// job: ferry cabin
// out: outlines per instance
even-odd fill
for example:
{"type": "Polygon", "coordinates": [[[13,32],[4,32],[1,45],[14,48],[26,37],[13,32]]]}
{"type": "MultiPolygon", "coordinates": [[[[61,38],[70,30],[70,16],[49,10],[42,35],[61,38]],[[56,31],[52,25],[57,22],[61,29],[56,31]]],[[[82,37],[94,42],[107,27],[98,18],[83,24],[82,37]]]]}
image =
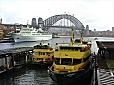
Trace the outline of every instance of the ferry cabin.
{"type": "Polygon", "coordinates": [[[52,48],[48,45],[36,45],[38,46],[34,46],[33,55],[32,59],[32,63],[37,63],[38,65],[38,62],[41,63],[45,62],[46,63],[52,62],[54,57],[54,49],[52,48]]]}
{"type": "Polygon", "coordinates": [[[52,70],[55,72],[75,72],[80,70],[84,70],[89,62],[90,54],[91,54],[90,51],[90,47],[87,45],[79,45],[75,46],[73,45],[71,46],[59,46],[59,48],[55,50],[54,55],[55,62],[54,63],[52,67],[52,70]]]}

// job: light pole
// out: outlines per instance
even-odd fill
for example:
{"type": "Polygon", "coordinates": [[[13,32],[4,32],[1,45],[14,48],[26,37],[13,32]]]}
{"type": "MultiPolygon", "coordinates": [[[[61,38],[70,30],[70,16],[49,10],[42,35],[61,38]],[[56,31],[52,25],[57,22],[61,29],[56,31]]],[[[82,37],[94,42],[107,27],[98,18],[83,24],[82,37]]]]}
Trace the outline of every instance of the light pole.
{"type": "Polygon", "coordinates": [[[67,26],[69,26],[68,20],[69,18],[69,13],[68,11],[67,22],[67,26]]]}
{"type": "MultiPolygon", "coordinates": [[[[64,19],[64,27],[65,25],[65,17],[64,19]]],[[[66,14],[66,12],[63,13],[66,14]]]]}

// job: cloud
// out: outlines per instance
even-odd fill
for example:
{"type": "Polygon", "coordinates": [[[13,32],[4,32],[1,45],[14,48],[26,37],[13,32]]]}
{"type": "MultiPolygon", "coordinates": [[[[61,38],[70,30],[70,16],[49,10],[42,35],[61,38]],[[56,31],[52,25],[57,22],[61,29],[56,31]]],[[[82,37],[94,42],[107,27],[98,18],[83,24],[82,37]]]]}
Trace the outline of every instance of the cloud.
{"type": "Polygon", "coordinates": [[[43,19],[44,20],[52,16],[60,14],[64,14],[64,12],[69,13],[67,14],[73,15],[73,13],[75,17],[85,25],[89,25],[89,26],[91,30],[96,29],[100,30],[109,29],[111,30],[112,26],[114,26],[114,16],[113,18],[114,12],[114,1],[112,0],[11,0],[0,0],[0,17],[3,18],[3,23],[21,23],[26,24],[28,19],[30,24],[31,24],[32,17],[33,18],[39,19],[37,18],[42,17],[43,19]]]}

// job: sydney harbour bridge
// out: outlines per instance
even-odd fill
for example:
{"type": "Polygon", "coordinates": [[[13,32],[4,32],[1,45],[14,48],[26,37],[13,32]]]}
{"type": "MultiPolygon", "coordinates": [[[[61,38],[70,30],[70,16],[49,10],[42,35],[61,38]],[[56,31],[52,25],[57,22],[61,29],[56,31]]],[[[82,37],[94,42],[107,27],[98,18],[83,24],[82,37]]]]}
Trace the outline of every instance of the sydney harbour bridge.
{"type": "MultiPolygon", "coordinates": [[[[42,26],[44,30],[48,30],[48,29],[53,27],[60,28],[69,28],[77,30],[81,30],[85,28],[83,24],[75,17],[73,15],[65,14],[61,14],[59,15],[55,15],[48,18],[44,20],[43,19],[39,17],[38,19],[38,23],[37,24],[36,18],[32,18],[31,25],[30,26],[38,28],[41,26],[42,26]],[[55,24],[59,22],[59,25],[55,24]]],[[[28,25],[16,24],[3,24],[3,25],[8,27],[8,26],[12,27],[13,25],[14,29],[16,27],[21,27],[21,26],[25,27],[28,25]]]]}
{"type": "Polygon", "coordinates": [[[66,14],[63,14],[59,15],[55,15],[50,17],[45,20],[41,19],[43,18],[38,18],[38,24],[37,26],[36,19],[37,18],[33,18],[32,21],[32,26],[35,27],[40,27],[38,26],[42,25],[44,30],[48,30],[50,27],[63,28],[72,28],[76,30],[81,30],[85,28],[83,24],[76,18],[72,15],[66,14]],[[55,24],[59,21],[60,22],[59,25],[57,25],[55,24]],[[70,20],[70,24],[69,22],[70,20]]]}

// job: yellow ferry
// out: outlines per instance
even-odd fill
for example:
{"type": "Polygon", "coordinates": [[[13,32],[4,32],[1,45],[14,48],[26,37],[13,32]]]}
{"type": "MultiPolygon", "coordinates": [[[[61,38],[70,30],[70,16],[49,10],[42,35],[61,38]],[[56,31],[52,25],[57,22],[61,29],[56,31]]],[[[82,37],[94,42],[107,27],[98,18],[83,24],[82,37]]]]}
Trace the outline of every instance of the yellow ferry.
{"type": "Polygon", "coordinates": [[[51,65],[53,63],[54,55],[54,49],[50,46],[49,42],[47,45],[44,45],[41,41],[40,45],[38,45],[34,46],[33,54],[32,59],[32,64],[46,65],[51,65]]]}
{"type": "Polygon", "coordinates": [[[54,54],[54,62],[52,66],[50,67],[48,67],[48,73],[50,77],[56,84],[61,85],[88,85],[87,83],[90,82],[90,78],[92,70],[91,67],[92,69],[91,58],[91,52],[90,47],[91,45],[87,43],[83,43],[83,38],[79,39],[82,41],[78,42],[75,42],[74,37],[74,32],[72,29],[72,34],[71,38],[70,43],[64,43],[58,44],[57,42],[54,54]],[[86,82],[82,82],[84,81],[86,80],[86,82]]]}

